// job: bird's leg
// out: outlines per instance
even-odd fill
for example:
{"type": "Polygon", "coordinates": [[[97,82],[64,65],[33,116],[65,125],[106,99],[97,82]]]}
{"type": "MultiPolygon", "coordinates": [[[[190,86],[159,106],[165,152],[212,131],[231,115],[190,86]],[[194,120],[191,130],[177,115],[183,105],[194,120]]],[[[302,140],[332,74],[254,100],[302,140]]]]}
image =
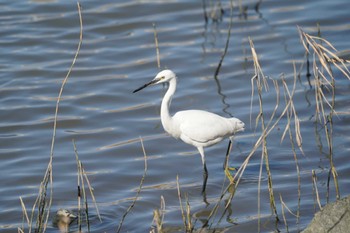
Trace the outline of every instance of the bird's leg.
{"type": "Polygon", "coordinates": [[[202,193],[205,194],[206,185],[208,177],[208,173],[205,161],[203,165],[204,170],[203,175],[203,180],[202,193]]]}
{"type": "Polygon", "coordinates": [[[199,147],[197,148],[201,156],[203,167],[203,180],[202,193],[205,194],[205,192],[208,176],[208,171],[206,165],[205,157],[203,148],[201,147],[199,147]]]}
{"type": "Polygon", "coordinates": [[[236,170],[236,168],[234,167],[229,167],[228,164],[228,159],[230,155],[232,148],[232,146],[233,136],[229,138],[231,139],[229,140],[227,149],[224,163],[223,167],[225,172],[226,168],[228,168],[230,170],[236,170]]]}
{"type": "Polygon", "coordinates": [[[230,154],[232,147],[232,141],[230,138],[229,142],[225,158],[223,166],[223,168],[225,171],[228,165],[229,154],[230,154]]]}

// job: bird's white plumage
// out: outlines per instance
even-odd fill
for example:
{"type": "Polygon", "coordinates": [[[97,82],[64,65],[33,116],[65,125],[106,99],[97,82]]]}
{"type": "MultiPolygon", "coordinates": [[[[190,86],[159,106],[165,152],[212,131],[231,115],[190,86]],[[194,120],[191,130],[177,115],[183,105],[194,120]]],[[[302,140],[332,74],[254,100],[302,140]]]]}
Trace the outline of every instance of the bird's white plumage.
{"type": "Polygon", "coordinates": [[[205,192],[206,183],[208,175],[203,148],[206,147],[211,146],[221,141],[225,138],[233,136],[236,132],[243,131],[245,126],[243,122],[236,118],[225,118],[210,112],[199,110],[189,110],[177,112],[174,116],[170,116],[169,109],[172,97],[176,90],[176,82],[177,78],[174,72],[170,70],[163,70],[157,74],[155,78],[150,82],[135,90],[134,93],[148,86],[163,83],[170,83],[167,91],[163,98],[161,106],[161,120],[164,130],[177,139],[179,138],[186,143],[195,146],[198,150],[201,156],[204,170],[204,179],[202,192],[205,192]]]}
{"type": "Polygon", "coordinates": [[[196,147],[206,147],[211,146],[219,142],[225,138],[231,136],[235,133],[242,130],[244,126],[241,121],[236,118],[225,118],[213,113],[205,111],[199,110],[187,110],[178,112],[172,117],[173,123],[175,127],[172,127],[172,131],[167,132],[176,138],[179,138],[185,142],[192,145],[196,147]]]}

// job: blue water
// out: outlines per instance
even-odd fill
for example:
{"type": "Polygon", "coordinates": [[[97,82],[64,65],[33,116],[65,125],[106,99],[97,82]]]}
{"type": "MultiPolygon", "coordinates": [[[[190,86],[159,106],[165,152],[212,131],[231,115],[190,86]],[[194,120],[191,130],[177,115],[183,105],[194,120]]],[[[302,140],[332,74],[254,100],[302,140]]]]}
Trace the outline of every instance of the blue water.
{"type": "MultiPolygon", "coordinates": [[[[223,15],[216,20],[211,19],[205,24],[202,1],[82,1],[83,31],[83,42],[77,61],[64,89],[58,116],[53,165],[53,201],[51,217],[59,207],[77,211],[76,180],[76,164],[72,141],[75,140],[80,158],[91,182],[103,222],[99,221],[90,199],[91,232],[115,232],[122,217],[136,195],[144,169],[143,153],[139,137],[142,137],[147,156],[147,174],[138,200],[124,222],[122,232],[147,232],[152,228],[153,210],[160,208],[161,195],[166,200],[164,227],[171,233],[183,228],[176,184],[178,174],[183,196],[188,195],[195,228],[199,228],[219,199],[224,179],[222,168],[227,142],[206,149],[209,176],[207,192],[208,207],[201,196],[202,172],[201,161],[196,149],[172,138],[165,134],[159,119],[160,101],[166,89],[160,86],[148,88],[137,94],[131,94],[134,89],[151,80],[158,71],[152,23],[156,24],[159,42],[161,67],[173,69],[179,77],[178,88],[171,107],[173,113],[183,109],[204,109],[227,117],[234,115],[247,123],[246,131],[236,136],[229,164],[238,168],[252,149],[261,131],[254,130],[255,118],[259,111],[257,97],[253,101],[252,120],[250,124],[251,79],[255,73],[248,38],[253,40],[264,74],[279,81],[284,74],[291,90],[293,75],[293,61],[300,72],[294,103],[301,122],[304,156],[297,150],[301,181],[300,220],[285,210],[289,232],[297,232],[305,227],[319,208],[315,205],[311,171],[315,170],[318,179],[317,183],[321,204],[326,204],[327,181],[330,164],[324,129],[314,124],[315,104],[314,89],[310,89],[306,77],[305,50],[300,40],[297,25],[310,34],[317,35],[319,26],[322,37],[330,41],[339,51],[348,49],[350,18],[346,0],[297,1],[258,1],[244,1],[240,13],[238,0],[234,8],[230,44],[217,80],[214,79],[214,73],[225,47],[230,19],[230,3],[222,0],[223,15]]],[[[79,40],[79,19],[76,2],[66,1],[0,1],[0,43],[2,54],[0,58],[0,161],[1,176],[0,181],[0,232],[13,232],[22,227],[23,217],[19,199],[21,196],[29,212],[32,208],[49,160],[55,106],[59,90],[73,59],[79,40]]],[[[258,186],[261,150],[258,150],[249,163],[230,207],[231,211],[219,222],[219,216],[212,219],[211,229],[228,232],[256,232],[258,228],[258,186]]],[[[283,118],[268,138],[269,157],[278,214],[282,221],[280,196],[294,214],[298,209],[298,184],[296,167],[288,136],[280,143],[287,119],[283,118]]],[[[349,143],[349,80],[334,68],[336,80],[336,110],[339,115],[334,117],[334,162],[337,169],[341,196],[350,194],[348,178],[350,170],[348,161],[349,143]]],[[[276,223],[270,209],[266,173],[263,168],[261,188],[261,232],[287,231],[283,221],[276,223]]],[[[276,94],[270,82],[270,91],[264,94],[264,109],[267,120],[276,105],[276,94]]],[[[207,14],[220,13],[215,7],[216,1],[206,1],[207,14]]],[[[329,201],[335,201],[334,184],[331,180],[329,201]]],[[[284,98],[282,94],[280,100],[281,106],[277,113],[281,115],[284,98]]],[[[48,232],[57,232],[49,220],[48,232]]],[[[78,230],[74,222],[70,230],[78,230]]],[[[222,202],[220,206],[221,212],[226,203],[222,202]]],[[[28,225],[24,223],[24,230],[28,232],[28,225]]]]}

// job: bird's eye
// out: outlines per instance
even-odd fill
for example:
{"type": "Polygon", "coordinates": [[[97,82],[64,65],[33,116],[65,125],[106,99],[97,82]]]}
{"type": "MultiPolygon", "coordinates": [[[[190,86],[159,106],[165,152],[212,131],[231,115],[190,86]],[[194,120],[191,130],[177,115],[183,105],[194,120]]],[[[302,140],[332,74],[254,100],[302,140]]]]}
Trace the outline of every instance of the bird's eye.
{"type": "Polygon", "coordinates": [[[164,79],[165,77],[166,76],[162,76],[161,79],[164,79]]]}

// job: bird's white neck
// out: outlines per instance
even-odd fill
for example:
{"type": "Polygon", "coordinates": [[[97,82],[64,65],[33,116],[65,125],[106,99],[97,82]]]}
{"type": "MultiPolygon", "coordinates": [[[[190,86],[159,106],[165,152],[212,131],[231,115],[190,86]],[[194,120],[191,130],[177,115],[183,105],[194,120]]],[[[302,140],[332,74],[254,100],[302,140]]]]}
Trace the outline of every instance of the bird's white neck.
{"type": "Polygon", "coordinates": [[[175,92],[177,83],[176,82],[176,78],[174,78],[169,81],[169,86],[167,91],[162,101],[161,108],[161,120],[164,130],[171,134],[172,123],[172,119],[169,110],[172,98],[175,92]]]}

